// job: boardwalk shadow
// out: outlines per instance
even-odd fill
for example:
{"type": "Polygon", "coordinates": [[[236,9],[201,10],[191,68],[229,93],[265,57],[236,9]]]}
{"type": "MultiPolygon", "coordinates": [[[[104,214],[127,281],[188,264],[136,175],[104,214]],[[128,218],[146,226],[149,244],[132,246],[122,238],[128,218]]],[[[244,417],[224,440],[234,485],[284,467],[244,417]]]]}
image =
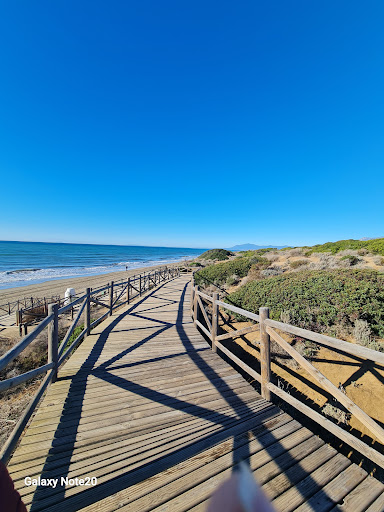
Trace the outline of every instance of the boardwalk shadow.
{"type": "MultiPolygon", "coordinates": [[[[252,454],[249,445],[251,437],[257,438],[266,452],[274,459],[277,453],[284,454],[284,458],[276,458],[281,474],[289,468],[295,467],[295,481],[299,482],[305,480],[309,486],[319,491],[318,486],[295,458],[281,446],[280,451],[275,448],[280,444],[272,430],[265,430],[264,423],[270,419],[270,424],[281,413],[275,406],[264,403],[263,411],[258,412],[236,394],[228,383],[203,357],[204,350],[195,350],[183,323],[186,308],[185,301],[187,284],[180,290],[180,300],[177,306],[177,318],[175,324],[156,318],[157,328],[152,330],[150,334],[99,365],[97,363],[110,334],[119,323],[128,315],[135,315],[141,319],[154,320],[142,313],[149,314],[151,309],[139,310],[139,306],[148,298],[142,300],[114,319],[100,335],[88,356],[72,380],[50,451],[41,474],[41,478],[55,478],[69,475],[83,477],[88,475],[79,475],[70,467],[81,420],[84,400],[89,376],[95,377],[108,384],[116,387],[132,396],[148,398],[155,403],[172,409],[177,417],[179,413],[187,414],[189,418],[199,418],[216,427],[213,431],[204,433],[196,438],[184,443],[180,433],[180,445],[167,451],[165,446],[155,457],[147,457],[144,452],[135,466],[122,466],[119,473],[96,486],[69,496],[64,487],[51,488],[37,487],[30,511],[35,512],[65,502],[64,510],[71,512],[92,504],[153,476],[231,437],[233,438],[232,466],[234,470],[239,461],[243,460],[247,462],[252,454]],[[227,404],[225,412],[213,410],[142,384],[133,380],[111,373],[111,370],[126,368],[136,365],[142,365],[144,372],[146,363],[174,359],[181,355],[188,356],[198,370],[214,384],[217,392],[227,404]],[[128,364],[114,365],[119,361],[166,331],[174,327],[186,351],[128,364]]],[[[161,286],[148,295],[153,298],[161,292],[161,286]]],[[[262,402],[255,391],[255,400],[262,402]]],[[[127,433],[122,431],[119,435],[123,437],[127,433]]]]}

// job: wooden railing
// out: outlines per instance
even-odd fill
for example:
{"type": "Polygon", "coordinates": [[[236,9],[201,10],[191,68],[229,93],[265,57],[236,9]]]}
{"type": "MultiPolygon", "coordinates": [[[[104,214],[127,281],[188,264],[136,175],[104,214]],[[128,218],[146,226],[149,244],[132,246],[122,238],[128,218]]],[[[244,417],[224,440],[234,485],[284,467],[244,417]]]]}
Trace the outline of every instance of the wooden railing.
{"type": "Polygon", "coordinates": [[[96,325],[112,314],[115,309],[129,303],[143,294],[157,286],[180,275],[180,269],[175,266],[133,276],[122,282],[116,283],[112,282],[96,290],[87,289],[85,294],[64,305],[58,303],[48,304],[48,315],[27,335],[0,358],[0,371],[4,369],[48,327],[48,362],[44,365],[17,376],[0,381],[0,393],[42,374],[47,373],[38,390],[15,427],[0,453],[0,457],[3,462],[7,462],[22,432],[48,385],[56,380],[58,370],[67,358],[96,325]],[[71,316],[73,320],[64,337],[59,344],[59,317],[66,314],[71,316]],[[91,323],[91,309],[93,304],[107,309],[102,315],[91,323]],[[81,331],[74,340],[70,339],[82,316],[84,317],[84,324],[81,331]],[[77,315],[73,318],[75,311],[77,315]]]}
{"type": "Polygon", "coordinates": [[[281,346],[301,367],[305,369],[318,384],[329,393],[369,430],[380,443],[384,444],[384,429],[358,406],[287,342],[281,336],[276,330],[299,336],[305,339],[313,341],[323,346],[384,365],[384,354],[367,348],[281,322],[275,321],[269,318],[269,308],[261,307],[258,314],[253,313],[219,300],[217,292],[211,296],[201,291],[196,285],[192,275],[191,298],[191,315],[195,324],[212,341],[212,351],[218,349],[250,376],[260,383],[262,396],[267,400],[271,400],[271,392],[317,423],[384,469],[384,455],[358,438],[326,418],[285,391],[271,381],[271,365],[270,342],[271,338],[281,346]],[[227,348],[221,342],[227,339],[232,339],[260,329],[260,373],[252,368],[227,348]],[[257,324],[245,328],[219,334],[219,322],[220,308],[236,313],[256,323],[257,324]]]}

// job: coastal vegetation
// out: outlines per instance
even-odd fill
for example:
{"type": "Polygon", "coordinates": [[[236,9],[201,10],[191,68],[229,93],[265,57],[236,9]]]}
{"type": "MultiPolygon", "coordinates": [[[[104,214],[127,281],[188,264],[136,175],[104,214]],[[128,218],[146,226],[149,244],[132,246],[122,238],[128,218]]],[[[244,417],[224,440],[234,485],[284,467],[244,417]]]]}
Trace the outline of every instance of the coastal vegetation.
{"type": "MultiPolygon", "coordinates": [[[[195,282],[207,293],[219,292],[220,299],[233,305],[257,314],[260,307],[267,306],[272,319],[344,340],[380,352],[384,352],[384,261],[382,248],[384,239],[367,241],[343,241],[307,247],[292,247],[279,250],[271,249],[238,252],[226,262],[210,261],[195,273],[195,282]]],[[[383,366],[363,360],[356,365],[356,359],[295,335],[281,331],[279,335],[358,405],[380,422],[384,422],[384,413],[377,408],[377,397],[381,395],[384,376],[383,366]]],[[[310,380],[306,372],[278,343],[271,339],[271,370],[280,387],[334,421],[363,435],[371,435],[368,430],[335,399],[331,398],[310,380]]],[[[228,338],[221,343],[239,358],[257,371],[260,364],[260,332],[251,320],[220,307],[219,329],[223,332],[244,329],[244,334],[232,340],[228,338]]]]}
{"type": "Polygon", "coordinates": [[[249,311],[257,313],[260,306],[266,306],[270,308],[270,317],[276,320],[281,320],[282,314],[289,315],[289,323],[304,328],[318,332],[330,332],[336,334],[340,331],[352,333],[356,320],[364,320],[376,336],[384,337],[384,275],[373,270],[333,269],[331,270],[306,270],[278,276],[273,276],[268,279],[251,281],[227,296],[226,301],[249,311]]]}
{"type": "Polygon", "coordinates": [[[334,254],[338,253],[345,250],[352,250],[363,251],[362,254],[363,255],[365,251],[376,254],[384,255],[384,238],[377,238],[379,239],[365,240],[355,240],[351,239],[347,240],[342,240],[335,242],[329,242],[322,244],[318,244],[311,247],[307,247],[308,251],[307,250],[308,254],[319,252],[328,252],[334,254]]]}
{"type": "Polygon", "coordinates": [[[198,271],[195,275],[195,283],[202,286],[207,286],[211,284],[216,285],[222,285],[230,280],[229,284],[237,282],[242,278],[248,275],[252,267],[255,269],[265,268],[269,266],[269,261],[253,253],[249,255],[237,257],[226,262],[210,265],[198,271]]]}
{"type": "Polygon", "coordinates": [[[199,259],[208,260],[214,260],[219,261],[228,260],[230,256],[234,256],[234,253],[228,250],[224,249],[212,249],[207,251],[206,251],[199,256],[199,259]]]}
{"type": "MultiPolygon", "coordinates": [[[[384,338],[384,258],[378,253],[383,249],[384,255],[384,239],[362,241],[356,240],[346,240],[307,247],[285,248],[280,250],[268,249],[241,251],[230,257],[229,261],[211,260],[195,273],[195,282],[209,293],[220,287],[223,298],[234,305],[256,313],[261,306],[269,306],[271,318],[301,327],[339,337],[351,337],[360,343],[377,350],[383,350],[384,344],[375,342],[375,338],[384,338]],[[370,334],[361,335],[363,331],[370,334]]],[[[210,256],[220,256],[220,250],[214,249],[210,256]]]]}

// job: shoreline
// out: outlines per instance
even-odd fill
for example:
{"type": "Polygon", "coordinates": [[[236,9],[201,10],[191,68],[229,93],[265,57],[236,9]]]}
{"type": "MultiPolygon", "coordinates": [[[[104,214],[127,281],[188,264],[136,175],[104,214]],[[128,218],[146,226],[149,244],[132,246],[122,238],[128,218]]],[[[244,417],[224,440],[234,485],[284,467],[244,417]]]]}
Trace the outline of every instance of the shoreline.
{"type": "Polygon", "coordinates": [[[145,272],[161,268],[179,266],[184,264],[192,260],[184,260],[179,262],[150,266],[138,267],[133,269],[86,276],[49,280],[39,283],[23,286],[11,288],[0,289],[0,305],[9,302],[13,302],[25,297],[42,298],[48,298],[54,295],[59,295],[63,298],[67,288],[74,288],[77,295],[85,292],[87,287],[96,288],[103,286],[112,281],[117,281],[145,272]]]}

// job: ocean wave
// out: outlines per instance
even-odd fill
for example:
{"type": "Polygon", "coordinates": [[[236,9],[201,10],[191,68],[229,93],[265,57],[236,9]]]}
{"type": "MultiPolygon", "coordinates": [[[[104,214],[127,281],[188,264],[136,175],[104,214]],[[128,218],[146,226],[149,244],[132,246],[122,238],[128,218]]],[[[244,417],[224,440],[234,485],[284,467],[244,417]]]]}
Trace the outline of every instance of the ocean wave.
{"type": "Polygon", "coordinates": [[[9,288],[27,285],[51,280],[69,278],[88,276],[135,269],[136,268],[143,268],[158,265],[164,265],[184,261],[186,257],[170,257],[165,260],[162,258],[144,261],[133,258],[129,261],[113,263],[106,265],[83,267],[54,267],[42,269],[40,268],[29,268],[6,271],[0,271],[0,289],[9,288]]]}
{"type": "Polygon", "coordinates": [[[35,272],[43,269],[37,268],[27,268],[25,269],[19,269],[5,272],[5,274],[9,275],[21,273],[26,272],[35,272]]]}

